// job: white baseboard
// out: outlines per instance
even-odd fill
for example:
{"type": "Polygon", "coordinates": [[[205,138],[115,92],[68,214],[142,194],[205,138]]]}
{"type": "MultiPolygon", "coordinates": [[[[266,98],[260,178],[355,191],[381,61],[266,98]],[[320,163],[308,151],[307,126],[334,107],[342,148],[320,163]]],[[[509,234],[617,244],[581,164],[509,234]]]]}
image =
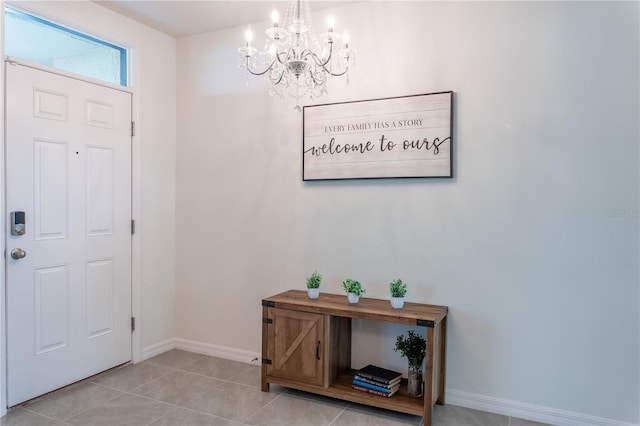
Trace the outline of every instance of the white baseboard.
{"type": "Polygon", "coordinates": [[[499,414],[555,425],[560,426],[639,426],[635,424],[578,413],[541,406],[509,400],[491,397],[455,390],[447,390],[445,394],[445,400],[446,404],[454,405],[499,414]]]}
{"type": "Polygon", "coordinates": [[[197,353],[246,363],[259,365],[261,357],[260,353],[226,347],[205,343],[179,338],[175,339],[175,348],[197,353]]]}
{"type": "Polygon", "coordinates": [[[156,344],[143,348],[140,355],[140,360],[143,361],[173,349],[178,349],[201,354],[252,364],[259,365],[261,357],[260,353],[248,351],[216,345],[180,338],[172,338],[156,344]]]}
{"type": "Polygon", "coordinates": [[[175,338],[171,338],[161,342],[141,349],[140,354],[140,361],[143,361],[173,349],[176,348],[175,338]]]}

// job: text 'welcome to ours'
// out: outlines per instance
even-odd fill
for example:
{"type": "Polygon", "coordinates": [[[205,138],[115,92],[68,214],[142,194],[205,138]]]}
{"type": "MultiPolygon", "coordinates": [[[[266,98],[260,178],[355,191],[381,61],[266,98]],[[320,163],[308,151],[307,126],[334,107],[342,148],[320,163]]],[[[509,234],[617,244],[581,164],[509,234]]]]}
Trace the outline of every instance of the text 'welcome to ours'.
{"type": "MultiPolygon", "coordinates": [[[[349,134],[355,132],[363,132],[379,130],[386,130],[390,131],[411,128],[421,129],[424,119],[416,118],[414,119],[392,120],[349,123],[344,124],[326,125],[322,126],[324,133],[332,135],[327,142],[308,147],[303,153],[318,157],[326,155],[350,154],[348,153],[363,154],[374,152],[391,152],[395,150],[412,151],[431,151],[434,156],[439,154],[441,145],[450,140],[449,136],[443,138],[435,137],[431,139],[427,137],[419,137],[406,138],[398,140],[392,139],[383,133],[362,141],[354,142],[350,140],[344,143],[340,138],[339,134],[349,134]]],[[[347,140],[353,137],[346,137],[347,140]]]]}

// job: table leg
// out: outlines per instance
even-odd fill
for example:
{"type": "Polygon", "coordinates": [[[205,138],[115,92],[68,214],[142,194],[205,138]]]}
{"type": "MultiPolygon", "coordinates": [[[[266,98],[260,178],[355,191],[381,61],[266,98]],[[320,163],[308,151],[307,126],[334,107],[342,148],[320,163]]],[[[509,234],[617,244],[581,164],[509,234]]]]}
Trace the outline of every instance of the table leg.
{"type": "MultiPolygon", "coordinates": [[[[262,316],[263,320],[262,328],[262,353],[261,355],[263,359],[267,358],[268,340],[268,324],[263,319],[268,318],[268,307],[263,306],[262,310],[263,310],[262,316]]],[[[263,363],[261,365],[261,391],[265,392],[269,392],[269,384],[266,379],[267,375],[267,364],[263,363]]]]}
{"type": "Polygon", "coordinates": [[[447,318],[446,315],[438,325],[438,348],[437,348],[439,359],[439,371],[436,373],[439,375],[438,386],[438,396],[436,403],[440,405],[445,405],[445,383],[446,361],[446,338],[447,318]]]}
{"type": "Polygon", "coordinates": [[[433,400],[433,386],[434,370],[433,366],[434,350],[434,327],[427,327],[426,357],[425,355],[426,362],[425,371],[424,396],[424,426],[431,426],[432,422],[433,400]]]}

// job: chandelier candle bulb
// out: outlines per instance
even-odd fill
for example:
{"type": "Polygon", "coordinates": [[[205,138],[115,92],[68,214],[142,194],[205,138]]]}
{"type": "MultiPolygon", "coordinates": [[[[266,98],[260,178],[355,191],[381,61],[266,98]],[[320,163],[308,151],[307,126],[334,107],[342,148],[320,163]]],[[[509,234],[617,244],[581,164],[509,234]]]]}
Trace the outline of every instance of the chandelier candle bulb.
{"type": "Polygon", "coordinates": [[[271,13],[271,16],[273,24],[274,27],[278,27],[279,23],[279,14],[277,10],[275,9],[273,9],[271,13]]]}
{"type": "Polygon", "coordinates": [[[335,19],[331,14],[328,18],[328,32],[333,32],[334,27],[335,23],[335,19]]]}
{"type": "Polygon", "coordinates": [[[349,39],[349,33],[346,31],[344,31],[342,38],[343,38],[344,48],[347,49],[348,49],[349,39]]]}
{"type": "Polygon", "coordinates": [[[250,27],[249,26],[245,33],[245,37],[247,44],[247,46],[250,46],[251,42],[253,39],[253,35],[252,31],[250,27]]]}

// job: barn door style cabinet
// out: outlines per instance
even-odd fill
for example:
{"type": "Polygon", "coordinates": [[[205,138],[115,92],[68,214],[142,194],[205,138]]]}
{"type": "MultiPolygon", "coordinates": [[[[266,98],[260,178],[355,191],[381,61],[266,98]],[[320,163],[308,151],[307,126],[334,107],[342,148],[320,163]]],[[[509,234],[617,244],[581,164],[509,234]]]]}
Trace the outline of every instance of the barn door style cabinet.
{"type": "Polygon", "coordinates": [[[262,391],[268,392],[270,383],[358,403],[423,416],[425,425],[431,425],[432,410],[435,403],[444,405],[447,307],[406,302],[402,310],[392,309],[388,300],[361,298],[359,304],[349,304],[346,296],[322,293],[318,299],[309,299],[306,291],[290,290],[263,300],[262,359],[262,372],[261,383],[262,391]],[[425,328],[426,350],[423,397],[411,397],[407,395],[406,384],[404,380],[400,390],[390,398],[383,397],[352,389],[351,385],[356,369],[364,366],[351,366],[351,322],[353,318],[406,324],[425,328]]]}

